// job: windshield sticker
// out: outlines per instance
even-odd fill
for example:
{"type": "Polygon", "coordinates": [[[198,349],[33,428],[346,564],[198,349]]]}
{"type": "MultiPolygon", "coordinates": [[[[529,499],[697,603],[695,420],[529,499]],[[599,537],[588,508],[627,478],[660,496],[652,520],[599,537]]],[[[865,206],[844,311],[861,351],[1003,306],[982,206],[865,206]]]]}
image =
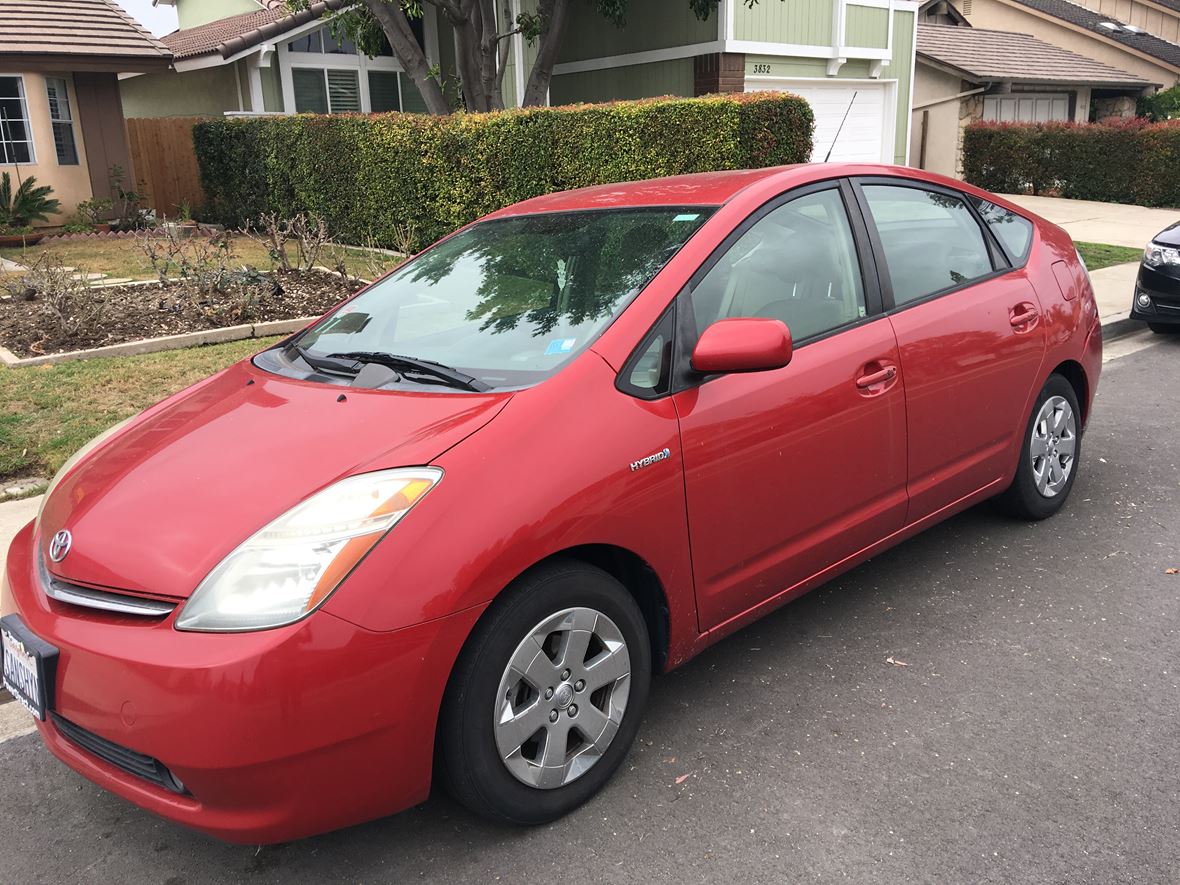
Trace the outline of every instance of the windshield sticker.
{"type": "Polygon", "coordinates": [[[568,353],[572,351],[576,342],[576,338],[568,338],[564,339],[554,339],[548,345],[545,351],[545,355],[558,355],[568,353]]]}
{"type": "Polygon", "coordinates": [[[690,214],[681,214],[674,217],[672,222],[689,222],[697,220],[700,217],[698,213],[694,213],[690,214]]]}

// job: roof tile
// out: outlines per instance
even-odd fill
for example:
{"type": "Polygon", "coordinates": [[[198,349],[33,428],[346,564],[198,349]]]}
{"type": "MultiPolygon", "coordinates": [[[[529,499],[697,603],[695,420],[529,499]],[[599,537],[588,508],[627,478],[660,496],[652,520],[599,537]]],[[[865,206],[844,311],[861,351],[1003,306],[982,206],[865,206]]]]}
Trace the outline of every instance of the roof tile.
{"type": "MultiPolygon", "coordinates": [[[[1105,29],[1099,26],[1104,22],[1111,22],[1122,25],[1126,24],[1119,19],[1106,14],[1097,12],[1066,0],[1013,0],[1013,2],[1094,32],[1109,39],[1144,53],[1176,67],[1180,67],[1180,46],[1150,34],[1144,33],[1138,34],[1105,29]]],[[[1169,8],[1180,8],[1180,2],[1174,6],[1168,3],[1169,8]]]]}
{"type": "Polygon", "coordinates": [[[216,53],[227,57],[284,33],[321,16],[326,12],[338,9],[352,0],[326,0],[312,4],[308,9],[293,13],[286,7],[286,0],[261,0],[268,8],[224,18],[191,28],[176,31],[161,38],[178,60],[216,53]]]}
{"type": "Polygon", "coordinates": [[[1138,87],[1148,87],[1148,82],[1136,76],[1045,42],[1030,35],[975,28],[920,23],[918,27],[917,54],[961,71],[974,79],[986,81],[1062,83],[1138,87]]]}
{"type": "Polygon", "coordinates": [[[111,0],[0,0],[0,55],[53,55],[101,57],[115,56],[127,59],[146,59],[156,62],[167,62],[172,57],[168,49],[111,0]]]}

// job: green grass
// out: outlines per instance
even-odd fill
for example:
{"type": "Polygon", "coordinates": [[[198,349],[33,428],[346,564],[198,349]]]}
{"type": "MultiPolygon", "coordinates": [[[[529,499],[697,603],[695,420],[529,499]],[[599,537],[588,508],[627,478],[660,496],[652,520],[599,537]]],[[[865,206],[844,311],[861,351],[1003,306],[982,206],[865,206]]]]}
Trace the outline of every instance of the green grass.
{"type": "Polygon", "coordinates": [[[1075,242],[1076,247],[1082,256],[1088,270],[1091,271],[1119,264],[1131,262],[1139,262],[1144,254],[1142,249],[1115,245],[1083,242],[1075,242]]]}
{"type": "Polygon", "coordinates": [[[10,369],[0,368],[0,402],[5,403],[0,419],[0,480],[31,475],[51,476],[72,453],[106,428],[181,389],[278,340],[271,337],[137,356],[74,361],[51,365],[10,369]]]}

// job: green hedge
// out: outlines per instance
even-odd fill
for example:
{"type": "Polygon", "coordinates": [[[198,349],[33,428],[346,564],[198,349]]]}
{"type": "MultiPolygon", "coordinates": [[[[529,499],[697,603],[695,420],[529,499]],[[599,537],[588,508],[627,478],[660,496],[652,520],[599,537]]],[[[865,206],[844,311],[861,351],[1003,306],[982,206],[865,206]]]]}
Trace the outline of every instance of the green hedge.
{"type": "Polygon", "coordinates": [[[1160,206],[1180,206],[1180,121],[1153,124],[1141,118],[1098,124],[1052,123],[1045,124],[975,123],[965,129],[963,143],[963,171],[965,180],[989,190],[1007,193],[1053,193],[1070,198],[1160,206]]]}
{"type": "Polygon", "coordinates": [[[802,98],[782,93],[751,93],[689,99],[673,98],[435,117],[409,114],[268,117],[207,121],[196,124],[193,134],[205,197],[206,220],[237,226],[265,211],[312,211],[324,217],[338,240],[394,245],[396,228],[412,223],[419,247],[486,213],[527,198],[557,190],[700,171],[770,166],[807,161],[812,149],[813,115],[802,98]]]}

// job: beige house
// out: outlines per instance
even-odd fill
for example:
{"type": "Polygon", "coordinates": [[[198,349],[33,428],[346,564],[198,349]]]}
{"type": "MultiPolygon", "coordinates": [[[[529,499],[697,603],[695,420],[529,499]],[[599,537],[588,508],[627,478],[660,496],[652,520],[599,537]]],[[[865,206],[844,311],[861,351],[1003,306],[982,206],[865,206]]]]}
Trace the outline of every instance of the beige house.
{"type": "MultiPolygon", "coordinates": [[[[930,0],[922,4],[921,20],[928,23],[965,24],[973,27],[1031,35],[1045,42],[1167,88],[1180,83],[1180,0],[985,0],[930,0]]],[[[1133,100],[1125,99],[1097,110],[1100,115],[1132,116],[1135,111],[1133,100]]]]}
{"type": "Polygon", "coordinates": [[[962,131],[969,123],[979,120],[1011,122],[1089,121],[1092,106],[1113,106],[1125,98],[1133,103],[1137,95],[1157,85],[1132,74],[1050,44],[1029,35],[965,26],[919,24],[911,127],[910,164],[954,177],[960,173],[962,131]]]}
{"type": "Polygon", "coordinates": [[[50,222],[59,223],[72,213],[80,201],[110,194],[109,169],[116,164],[128,171],[127,180],[134,182],[117,78],[121,71],[161,71],[170,67],[171,53],[110,0],[0,0],[0,170],[15,179],[37,178],[37,183],[51,186],[61,203],[61,214],[50,222]]]}

